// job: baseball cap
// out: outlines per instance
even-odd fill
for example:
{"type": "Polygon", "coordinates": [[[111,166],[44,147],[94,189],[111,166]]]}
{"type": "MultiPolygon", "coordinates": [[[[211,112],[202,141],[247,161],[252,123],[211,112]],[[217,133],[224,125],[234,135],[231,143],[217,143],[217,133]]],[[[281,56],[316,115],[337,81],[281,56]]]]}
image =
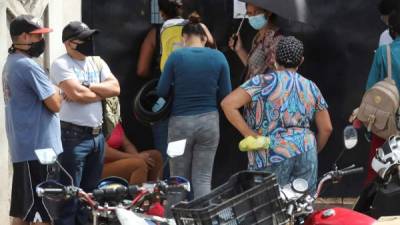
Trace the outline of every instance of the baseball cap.
{"type": "Polygon", "coordinates": [[[16,36],[20,35],[25,32],[25,33],[36,34],[45,34],[51,32],[52,30],[51,28],[47,28],[42,26],[39,19],[31,15],[20,15],[15,18],[10,24],[10,35],[12,36],[16,36]]]}
{"type": "Polygon", "coordinates": [[[98,33],[99,31],[95,29],[90,29],[85,23],[78,21],[72,21],[74,22],[70,22],[63,30],[62,35],[62,41],[64,42],[70,39],[76,39],[83,40],[93,35],[98,33]]]}

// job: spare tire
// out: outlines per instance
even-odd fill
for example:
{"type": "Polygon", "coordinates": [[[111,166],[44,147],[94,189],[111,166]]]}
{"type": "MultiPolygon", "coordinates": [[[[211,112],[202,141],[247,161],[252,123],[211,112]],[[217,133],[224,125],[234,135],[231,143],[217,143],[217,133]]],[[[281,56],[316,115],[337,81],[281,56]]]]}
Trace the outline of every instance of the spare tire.
{"type": "Polygon", "coordinates": [[[167,99],[161,98],[165,101],[162,105],[157,111],[153,111],[153,107],[157,102],[160,98],[157,94],[156,90],[158,82],[158,79],[153,79],[146,83],[139,91],[134,100],[133,108],[134,114],[138,121],[146,125],[150,125],[161,120],[165,119],[169,116],[172,106],[172,98],[171,94],[167,99]]]}

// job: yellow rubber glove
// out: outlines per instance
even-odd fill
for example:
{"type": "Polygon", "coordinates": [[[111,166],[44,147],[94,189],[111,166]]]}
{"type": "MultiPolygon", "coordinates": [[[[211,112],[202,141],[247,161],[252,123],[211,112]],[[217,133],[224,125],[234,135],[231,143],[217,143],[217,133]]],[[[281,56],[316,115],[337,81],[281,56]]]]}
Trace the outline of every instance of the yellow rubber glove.
{"type": "Polygon", "coordinates": [[[253,151],[265,149],[268,149],[270,144],[270,140],[268,137],[260,136],[255,137],[251,136],[249,136],[240,141],[239,146],[240,151],[246,152],[247,151],[253,151]]]}

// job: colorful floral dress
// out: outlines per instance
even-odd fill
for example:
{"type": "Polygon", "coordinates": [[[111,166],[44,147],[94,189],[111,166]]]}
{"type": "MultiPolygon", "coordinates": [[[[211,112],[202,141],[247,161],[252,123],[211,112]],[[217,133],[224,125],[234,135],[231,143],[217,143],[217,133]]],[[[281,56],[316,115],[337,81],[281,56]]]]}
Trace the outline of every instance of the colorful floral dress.
{"type": "Polygon", "coordinates": [[[310,150],[316,151],[317,147],[315,135],[310,129],[311,124],[317,111],[325,110],[328,106],[320,91],[315,83],[294,72],[284,71],[279,71],[268,74],[258,75],[249,80],[241,86],[252,98],[251,103],[245,107],[244,112],[245,119],[249,126],[259,134],[265,136],[269,136],[271,140],[270,149],[248,152],[249,164],[249,169],[262,169],[271,163],[278,163],[286,159],[303,153],[310,150]]]}

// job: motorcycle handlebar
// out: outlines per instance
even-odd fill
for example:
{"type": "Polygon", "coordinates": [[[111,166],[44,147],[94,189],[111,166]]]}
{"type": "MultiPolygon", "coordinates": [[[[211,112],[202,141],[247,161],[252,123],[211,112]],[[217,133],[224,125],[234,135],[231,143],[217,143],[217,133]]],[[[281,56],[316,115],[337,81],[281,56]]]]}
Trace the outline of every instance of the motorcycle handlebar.
{"type": "Polygon", "coordinates": [[[101,199],[106,198],[110,199],[116,197],[125,197],[127,196],[134,197],[140,192],[152,193],[156,187],[162,190],[167,192],[170,190],[177,188],[177,186],[173,185],[169,185],[164,182],[158,182],[153,185],[147,186],[130,185],[127,187],[123,187],[123,186],[115,188],[105,189],[97,189],[93,190],[93,196],[96,200],[100,200],[101,199]]]}
{"type": "Polygon", "coordinates": [[[151,187],[140,186],[136,185],[130,185],[127,187],[121,186],[121,187],[106,189],[108,188],[102,189],[97,189],[93,190],[93,197],[97,200],[99,200],[105,198],[111,199],[112,198],[121,196],[122,197],[131,196],[129,197],[134,197],[140,192],[149,192],[151,193],[155,187],[161,188],[163,190],[168,190],[168,185],[161,182],[160,182],[151,187]]]}
{"type": "Polygon", "coordinates": [[[37,193],[39,197],[46,196],[46,195],[61,194],[65,194],[65,189],[61,188],[39,188],[41,189],[37,189],[37,193]]]}
{"type": "Polygon", "coordinates": [[[342,176],[345,176],[353,174],[363,173],[364,169],[363,167],[360,167],[356,168],[343,171],[341,173],[342,176]]]}
{"type": "Polygon", "coordinates": [[[317,189],[317,191],[314,196],[314,199],[316,199],[319,195],[322,189],[323,184],[327,181],[330,180],[339,180],[341,177],[354,174],[361,173],[363,172],[364,168],[362,167],[357,167],[359,168],[354,168],[342,170],[328,172],[328,173],[324,175],[324,176],[319,183],[317,189]]]}
{"type": "MultiPolygon", "coordinates": [[[[93,197],[98,200],[104,198],[113,198],[119,196],[125,196],[129,195],[133,197],[139,192],[142,191],[150,192],[147,188],[136,185],[131,185],[127,187],[122,186],[115,188],[95,189],[92,193],[93,197]]],[[[39,188],[38,187],[37,192],[39,196],[60,195],[65,195],[63,196],[71,195],[71,196],[75,195],[79,192],[78,188],[77,188],[73,186],[66,186],[63,188],[39,188]]],[[[168,185],[164,184],[157,185],[165,190],[168,190],[168,185]]]]}
{"type": "Polygon", "coordinates": [[[118,196],[122,196],[124,197],[128,195],[133,196],[135,196],[139,191],[140,190],[138,186],[136,185],[131,185],[127,188],[128,187],[120,187],[107,189],[97,189],[93,190],[93,196],[94,198],[99,200],[104,198],[111,199],[118,196]]]}

